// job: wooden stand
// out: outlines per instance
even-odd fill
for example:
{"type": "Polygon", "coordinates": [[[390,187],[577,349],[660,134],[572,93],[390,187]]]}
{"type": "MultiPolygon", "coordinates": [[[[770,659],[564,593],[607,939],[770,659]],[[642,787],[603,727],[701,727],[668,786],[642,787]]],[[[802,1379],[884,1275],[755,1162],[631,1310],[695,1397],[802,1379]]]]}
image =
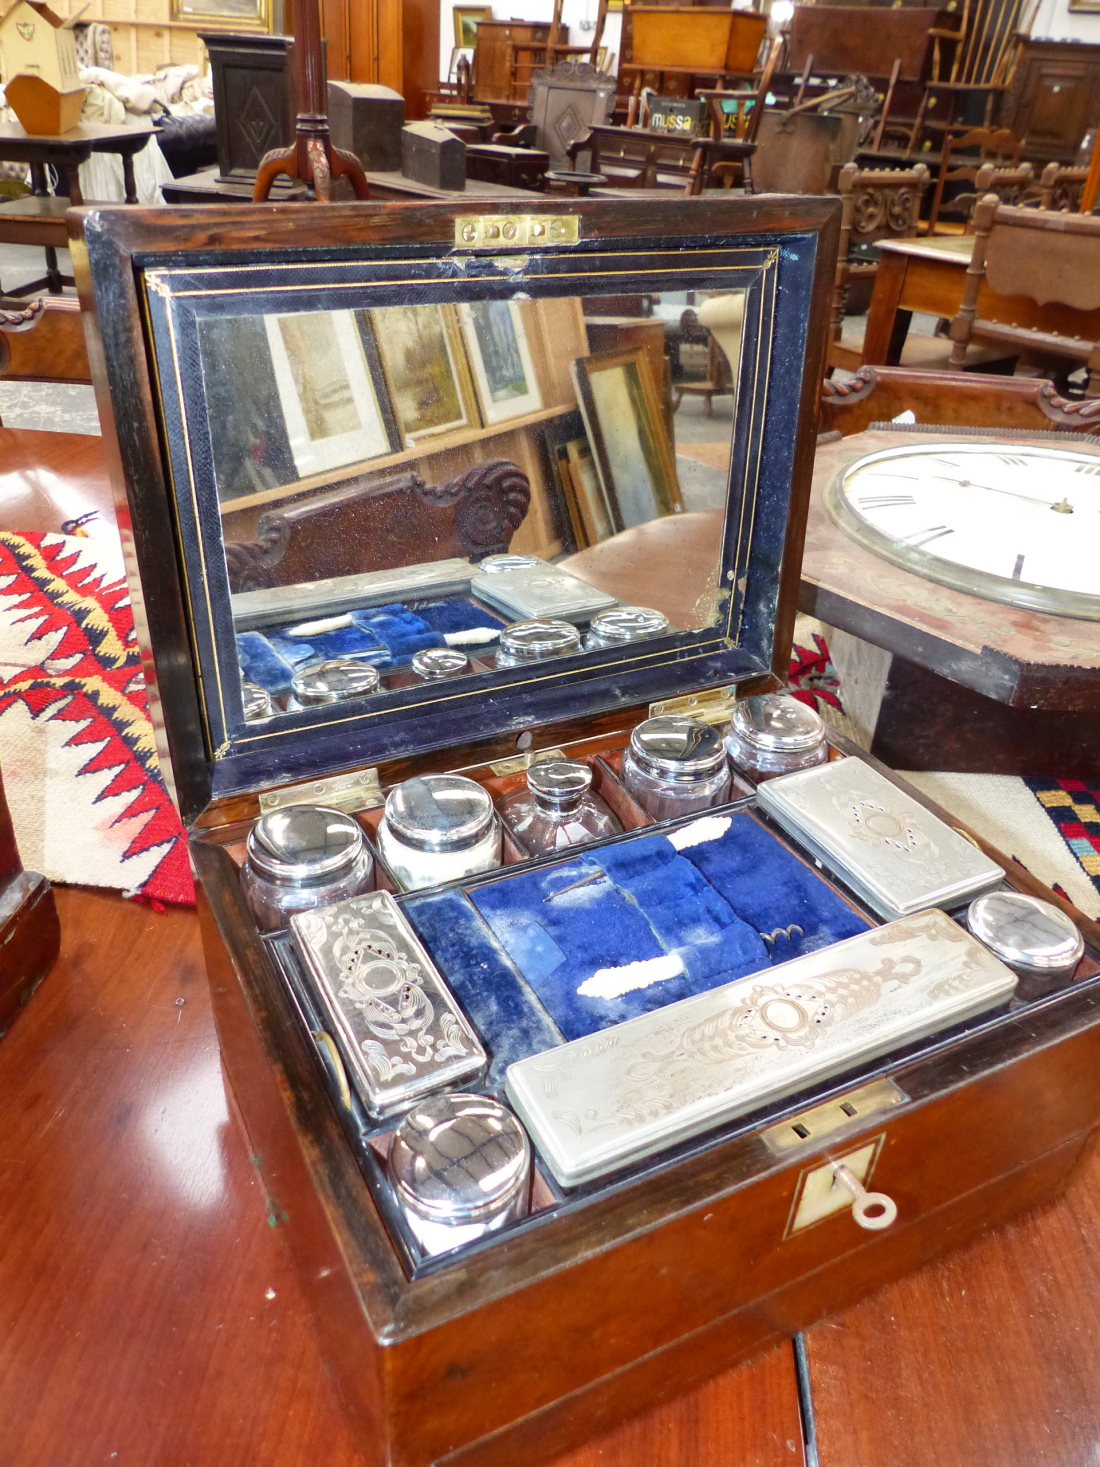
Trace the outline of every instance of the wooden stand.
{"type": "Polygon", "coordinates": [[[43,876],[22,869],[10,815],[0,781],[0,1035],[4,1034],[56,960],[60,943],[60,930],[52,889],[43,876]]]}

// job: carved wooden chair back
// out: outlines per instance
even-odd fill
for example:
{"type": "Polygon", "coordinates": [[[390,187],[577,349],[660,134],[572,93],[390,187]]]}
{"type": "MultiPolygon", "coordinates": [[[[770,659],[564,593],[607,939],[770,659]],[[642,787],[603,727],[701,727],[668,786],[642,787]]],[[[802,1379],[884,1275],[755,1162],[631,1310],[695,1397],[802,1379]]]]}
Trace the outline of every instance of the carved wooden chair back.
{"type": "Polygon", "coordinates": [[[974,212],[975,243],[960,310],[951,323],[952,363],[960,364],[971,339],[1013,348],[1030,359],[1089,367],[1087,397],[1100,396],[1100,218],[1002,205],[995,194],[983,196],[974,212]],[[985,304],[991,307],[998,298],[1013,298],[1010,323],[978,315],[984,291],[985,304]]]}
{"type": "Polygon", "coordinates": [[[1048,164],[1044,169],[1039,182],[1038,206],[1044,210],[1078,212],[1082,194],[1089,172],[1088,167],[1064,167],[1055,161],[1048,164]]]}
{"type": "Polygon", "coordinates": [[[942,157],[928,222],[928,235],[934,234],[944,202],[944,193],[947,183],[976,182],[978,170],[986,163],[994,162],[1013,167],[1019,166],[1023,142],[1006,129],[972,128],[958,136],[946,135],[944,139],[942,157]]]}
{"type": "Polygon", "coordinates": [[[1066,399],[1058,394],[1052,382],[1041,379],[864,365],[846,382],[826,378],[822,386],[819,427],[822,432],[836,431],[845,436],[865,431],[872,423],[888,422],[904,411],[912,411],[919,424],[1005,429],[1094,433],[1100,430],[1100,399],[1066,399]]]}
{"type": "MultiPolygon", "coordinates": [[[[873,243],[885,238],[907,238],[916,235],[922,198],[930,183],[930,174],[926,165],[920,164],[909,170],[860,170],[854,162],[841,168],[838,185],[842,206],[838,261],[832,306],[832,337],[835,342],[841,340],[844,298],[853,270],[853,246],[873,243]]],[[[873,273],[876,267],[868,262],[864,273],[873,273]]]]}
{"type": "Polygon", "coordinates": [[[957,195],[951,202],[952,208],[968,214],[964,234],[974,234],[973,212],[979,199],[989,194],[995,194],[1003,204],[1023,204],[1034,187],[1034,170],[1030,163],[1025,162],[1015,167],[999,167],[992,163],[984,164],[977,172],[974,192],[957,195]]]}

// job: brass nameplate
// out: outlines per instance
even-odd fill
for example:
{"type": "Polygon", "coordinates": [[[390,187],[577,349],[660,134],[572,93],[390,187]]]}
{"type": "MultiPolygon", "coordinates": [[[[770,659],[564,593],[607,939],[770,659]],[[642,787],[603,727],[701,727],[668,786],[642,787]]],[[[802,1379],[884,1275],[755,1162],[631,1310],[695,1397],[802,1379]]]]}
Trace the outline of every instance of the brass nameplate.
{"type": "Polygon", "coordinates": [[[455,219],[455,248],[526,248],[577,244],[580,238],[579,217],[575,215],[486,215],[460,216],[455,219]]]}
{"type": "Polygon", "coordinates": [[[865,1120],[885,1109],[904,1103],[909,1098],[891,1079],[884,1079],[866,1085],[793,1117],[762,1132],[761,1137],[773,1154],[778,1155],[798,1147],[818,1142],[831,1133],[865,1120]]]}

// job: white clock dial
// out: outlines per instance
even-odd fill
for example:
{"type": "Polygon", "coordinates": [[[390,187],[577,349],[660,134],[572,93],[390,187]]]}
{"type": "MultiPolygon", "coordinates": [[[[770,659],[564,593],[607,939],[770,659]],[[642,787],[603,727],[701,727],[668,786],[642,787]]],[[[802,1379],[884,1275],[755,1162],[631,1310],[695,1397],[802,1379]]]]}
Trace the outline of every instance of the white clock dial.
{"type": "Polygon", "coordinates": [[[869,455],[844,470],[827,491],[826,504],[839,526],[872,551],[922,576],[980,596],[1067,616],[1100,619],[1100,454],[1014,443],[963,442],[896,448],[869,455]]]}

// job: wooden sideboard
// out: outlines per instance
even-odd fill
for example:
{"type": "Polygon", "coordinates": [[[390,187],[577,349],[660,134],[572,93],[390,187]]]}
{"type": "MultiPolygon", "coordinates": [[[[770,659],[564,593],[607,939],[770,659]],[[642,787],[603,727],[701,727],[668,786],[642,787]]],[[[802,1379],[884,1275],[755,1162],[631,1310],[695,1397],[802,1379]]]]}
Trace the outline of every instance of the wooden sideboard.
{"type": "Polygon", "coordinates": [[[1024,140],[1023,158],[1030,161],[1072,163],[1086,130],[1096,124],[1100,111],[1100,45],[1073,41],[1040,40],[1028,40],[1024,45],[1001,110],[1000,124],[1024,140]]]}

